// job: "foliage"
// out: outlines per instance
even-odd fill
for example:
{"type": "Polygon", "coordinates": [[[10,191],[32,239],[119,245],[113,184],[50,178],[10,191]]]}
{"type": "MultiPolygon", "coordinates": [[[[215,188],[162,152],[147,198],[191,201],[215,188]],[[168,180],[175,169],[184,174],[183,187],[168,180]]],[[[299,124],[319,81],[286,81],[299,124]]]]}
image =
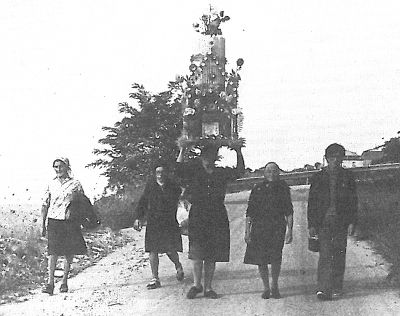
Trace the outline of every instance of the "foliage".
{"type": "Polygon", "coordinates": [[[123,116],[122,120],[114,124],[114,127],[102,127],[107,135],[98,141],[105,148],[93,150],[95,155],[102,156],[88,166],[104,168],[103,174],[109,179],[108,188],[120,190],[127,186],[142,182],[152,171],[152,166],[156,160],[175,161],[177,147],[175,143],[181,132],[182,127],[181,116],[181,105],[179,101],[179,84],[171,82],[168,91],[157,94],[151,94],[141,85],[135,83],[132,87],[134,91],[129,96],[136,101],[135,107],[125,103],[119,103],[119,111],[123,116]]]}
{"type": "Polygon", "coordinates": [[[384,163],[389,163],[387,162],[394,163],[399,163],[400,161],[400,137],[394,137],[389,140],[390,141],[385,141],[383,149],[384,156],[381,162],[384,163]]]}
{"type": "Polygon", "coordinates": [[[143,191],[143,187],[134,187],[130,186],[125,188],[123,195],[118,195],[104,196],[99,200],[95,202],[95,206],[102,220],[102,225],[110,228],[113,230],[117,230],[125,228],[132,227],[134,221],[135,213],[134,213],[139,199],[143,191]]]}
{"type": "Polygon", "coordinates": [[[10,237],[0,238],[0,252],[1,256],[0,264],[2,268],[0,276],[0,294],[9,289],[14,288],[19,285],[29,285],[42,282],[46,270],[46,260],[41,248],[45,246],[34,242],[32,238],[26,241],[10,237]]]}
{"type": "Polygon", "coordinates": [[[220,24],[229,20],[230,20],[230,17],[225,15],[223,11],[217,12],[211,5],[209,14],[203,14],[200,20],[200,23],[194,23],[193,26],[196,32],[198,32],[204,35],[214,36],[218,35],[222,35],[222,31],[220,28],[220,24]]]}
{"type": "MultiPolygon", "coordinates": [[[[26,240],[9,237],[0,237],[0,305],[9,302],[16,301],[20,302],[26,300],[25,295],[30,293],[45,282],[47,274],[47,259],[46,252],[47,244],[44,239],[40,239],[32,236],[26,240]]],[[[83,236],[87,245],[88,250],[88,254],[75,257],[70,276],[74,276],[82,270],[98,261],[119,247],[122,247],[133,240],[130,234],[115,232],[105,229],[92,232],[87,232],[83,231],[83,236]]],[[[57,265],[57,270],[62,269],[61,258],[57,265]]]]}
{"type": "MultiPolygon", "coordinates": [[[[102,168],[104,174],[108,179],[108,188],[120,193],[130,186],[141,186],[148,175],[152,174],[154,162],[160,159],[169,162],[175,161],[177,154],[177,139],[191,139],[192,134],[197,136],[202,135],[202,121],[204,116],[218,116],[221,122],[221,130],[228,130],[236,139],[243,123],[243,117],[241,109],[237,107],[239,81],[241,80],[239,72],[244,62],[242,58],[237,59],[237,68],[229,73],[225,71],[226,58],[211,49],[207,54],[192,55],[190,68],[191,74],[187,76],[182,76],[169,83],[167,92],[152,94],[141,85],[135,83],[130,98],[134,99],[134,107],[125,102],[119,104],[119,111],[124,117],[112,127],[102,127],[107,134],[98,142],[103,146],[93,151],[99,158],[87,166],[102,168]],[[231,128],[231,121],[235,129],[231,128]]],[[[210,13],[202,15],[203,30],[201,34],[212,37],[221,34],[220,23],[230,20],[223,12],[217,12],[210,6],[210,13]]],[[[189,153],[188,158],[195,156],[199,153],[194,149],[189,153]]],[[[195,29],[200,33],[200,25],[196,24],[195,29]]],[[[230,137],[221,132],[221,136],[230,137]]]]}

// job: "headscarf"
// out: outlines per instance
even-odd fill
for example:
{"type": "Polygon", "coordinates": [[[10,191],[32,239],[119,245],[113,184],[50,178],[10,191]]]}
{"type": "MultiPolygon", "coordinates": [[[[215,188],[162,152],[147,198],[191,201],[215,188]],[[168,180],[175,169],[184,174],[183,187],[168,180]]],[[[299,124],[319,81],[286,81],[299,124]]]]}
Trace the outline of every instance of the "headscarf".
{"type": "Polygon", "coordinates": [[[56,161],[60,161],[64,163],[66,165],[67,169],[67,173],[70,178],[72,178],[72,173],[70,163],[68,158],[59,156],[60,157],[55,158],[53,161],[53,166],[56,161]]]}

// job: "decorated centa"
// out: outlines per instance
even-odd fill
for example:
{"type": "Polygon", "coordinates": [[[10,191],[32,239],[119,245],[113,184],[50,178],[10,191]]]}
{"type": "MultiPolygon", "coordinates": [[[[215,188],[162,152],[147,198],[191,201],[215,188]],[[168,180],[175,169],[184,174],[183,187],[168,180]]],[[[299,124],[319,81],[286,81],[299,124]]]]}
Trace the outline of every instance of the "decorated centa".
{"type": "Polygon", "coordinates": [[[218,13],[210,6],[210,13],[202,15],[201,24],[197,23],[193,25],[197,32],[202,33],[196,54],[192,55],[190,59],[191,63],[189,67],[190,74],[187,78],[182,100],[183,114],[183,130],[182,137],[188,141],[195,142],[200,142],[203,140],[231,140],[238,139],[238,133],[243,120],[241,111],[238,105],[238,90],[240,78],[239,72],[244,62],[242,58],[238,58],[236,70],[232,70],[228,73],[225,68],[227,61],[225,57],[225,39],[222,35],[220,27],[221,22],[229,21],[229,17],[224,15],[223,11],[218,13]]]}

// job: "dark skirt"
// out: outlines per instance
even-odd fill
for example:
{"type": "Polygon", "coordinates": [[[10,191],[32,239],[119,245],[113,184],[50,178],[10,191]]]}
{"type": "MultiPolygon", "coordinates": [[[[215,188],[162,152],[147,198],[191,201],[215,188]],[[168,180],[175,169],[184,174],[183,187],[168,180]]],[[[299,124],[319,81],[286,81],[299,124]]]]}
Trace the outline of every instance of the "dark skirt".
{"type": "Polygon", "coordinates": [[[182,252],[182,240],[179,226],[177,222],[175,221],[169,223],[165,221],[157,221],[155,222],[149,221],[146,226],[145,241],[145,251],[148,252],[166,253],[171,252],[182,252]]]}
{"type": "Polygon", "coordinates": [[[200,205],[193,204],[189,214],[189,259],[198,260],[204,260],[214,262],[228,262],[230,254],[230,237],[229,222],[226,209],[224,205],[218,206],[211,210],[207,210],[200,205]]]}
{"type": "Polygon", "coordinates": [[[286,228],[285,223],[277,223],[267,222],[263,222],[253,223],[251,234],[251,242],[247,245],[244,260],[244,264],[265,265],[273,263],[280,263],[282,260],[282,251],[284,243],[286,228]]]}
{"type": "Polygon", "coordinates": [[[80,226],[75,223],[70,222],[63,220],[59,220],[48,218],[48,225],[47,229],[48,233],[48,254],[51,255],[65,256],[86,254],[87,251],[85,242],[83,238],[80,226]]]}

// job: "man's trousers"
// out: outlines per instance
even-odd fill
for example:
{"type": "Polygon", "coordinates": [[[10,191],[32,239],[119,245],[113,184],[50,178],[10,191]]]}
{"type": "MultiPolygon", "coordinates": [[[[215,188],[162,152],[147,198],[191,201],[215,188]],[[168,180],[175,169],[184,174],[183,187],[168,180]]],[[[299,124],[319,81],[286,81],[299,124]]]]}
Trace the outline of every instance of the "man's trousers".
{"type": "Polygon", "coordinates": [[[336,220],[330,221],[328,219],[318,233],[320,245],[318,268],[318,291],[322,291],[328,295],[332,295],[332,292],[338,291],[342,291],[345,268],[347,237],[347,228],[343,227],[343,225],[337,225],[336,220]]]}

